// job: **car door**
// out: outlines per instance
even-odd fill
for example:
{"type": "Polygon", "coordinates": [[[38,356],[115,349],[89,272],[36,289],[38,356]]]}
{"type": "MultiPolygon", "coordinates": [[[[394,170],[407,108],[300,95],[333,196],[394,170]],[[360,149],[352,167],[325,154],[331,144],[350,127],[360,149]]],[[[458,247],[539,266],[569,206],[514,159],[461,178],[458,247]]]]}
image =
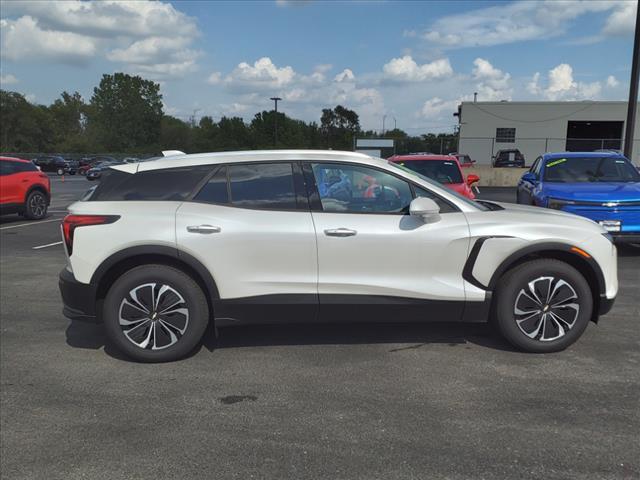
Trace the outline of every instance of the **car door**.
{"type": "Polygon", "coordinates": [[[0,160],[0,202],[4,205],[20,203],[19,194],[19,182],[17,181],[17,173],[15,167],[15,162],[8,160],[0,160]]]}
{"type": "Polygon", "coordinates": [[[465,297],[462,272],[469,245],[469,232],[466,217],[452,204],[438,197],[433,193],[383,169],[356,164],[323,162],[306,162],[304,170],[317,237],[318,259],[318,286],[321,320],[376,321],[460,320],[465,297]],[[429,196],[438,202],[441,210],[440,221],[425,224],[421,219],[408,214],[409,205],[414,196],[429,196]]]}
{"type": "Polygon", "coordinates": [[[222,165],[192,200],[181,205],[176,215],[176,237],[179,249],[196,258],[208,269],[216,283],[220,298],[214,305],[214,311],[218,324],[231,323],[314,321],[318,310],[317,287],[317,252],[315,231],[305,192],[300,165],[295,162],[251,163],[222,165]]]}

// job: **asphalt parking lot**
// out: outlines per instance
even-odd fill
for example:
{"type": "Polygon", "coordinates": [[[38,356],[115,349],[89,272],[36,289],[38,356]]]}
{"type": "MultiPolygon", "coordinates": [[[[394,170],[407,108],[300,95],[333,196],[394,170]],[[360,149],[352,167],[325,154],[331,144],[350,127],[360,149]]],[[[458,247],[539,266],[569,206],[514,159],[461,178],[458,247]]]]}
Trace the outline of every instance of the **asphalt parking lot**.
{"type": "MultiPolygon", "coordinates": [[[[624,247],[619,250],[620,293],[613,310],[597,325],[591,324],[579,342],[565,352],[547,355],[521,354],[499,339],[484,325],[371,325],[255,327],[221,330],[219,338],[208,331],[203,348],[188,359],[170,364],[150,365],[128,362],[106,343],[101,326],[73,323],[63,317],[56,278],[66,259],[60,242],[59,221],[68,205],[91,185],[83,177],[52,178],[54,200],[49,218],[34,224],[12,215],[0,219],[1,474],[6,479],[279,478],[433,479],[502,478],[638,478],[640,474],[640,248],[624,247]]],[[[514,199],[513,190],[483,188],[482,196],[499,200],[514,199]]]]}

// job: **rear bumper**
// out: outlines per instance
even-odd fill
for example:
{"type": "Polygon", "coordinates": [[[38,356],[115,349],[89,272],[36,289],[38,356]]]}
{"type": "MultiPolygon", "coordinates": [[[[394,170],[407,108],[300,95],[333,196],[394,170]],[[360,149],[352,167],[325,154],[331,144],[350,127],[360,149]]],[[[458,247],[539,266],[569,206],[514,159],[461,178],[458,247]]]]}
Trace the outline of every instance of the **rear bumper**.
{"type": "Polygon", "coordinates": [[[78,282],[70,271],[65,268],[61,272],[59,276],[59,287],[63,302],[63,313],[67,318],[95,323],[99,322],[96,312],[96,291],[93,285],[78,282]]]}

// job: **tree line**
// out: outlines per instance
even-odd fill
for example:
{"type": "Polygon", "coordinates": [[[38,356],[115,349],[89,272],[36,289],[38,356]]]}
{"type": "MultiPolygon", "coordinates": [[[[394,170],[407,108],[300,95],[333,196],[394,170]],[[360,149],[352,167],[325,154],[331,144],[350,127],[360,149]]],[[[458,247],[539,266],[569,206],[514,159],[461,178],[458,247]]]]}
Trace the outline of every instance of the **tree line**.
{"type": "MultiPolygon", "coordinates": [[[[131,154],[156,154],[165,149],[176,149],[191,153],[195,152],[282,148],[353,150],[355,138],[375,138],[379,136],[374,130],[362,131],[357,113],[340,105],[322,110],[320,122],[307,122],[292,118],[281,112],[267,111],[257,112],[248,124],[242,117],[221,117],[217,122],[211,116],[204,116],[197,122],[187,122],[164,113],[159,83],[122,73],[103,76],[87,103],[78,92],[71,93],[65,92],[50,105],[31,104],[21,93],[0,90],[0,152],[80,153],[117,152],[131,154]],[[277,146],[274,135],[277,115],[277,146]]],[[[397,153],[423,151],[446,153],[455,150],[456,134],[429,134],[410,136],[399,128],[385,132],[384,138],[395,138],[397,153]]]]}

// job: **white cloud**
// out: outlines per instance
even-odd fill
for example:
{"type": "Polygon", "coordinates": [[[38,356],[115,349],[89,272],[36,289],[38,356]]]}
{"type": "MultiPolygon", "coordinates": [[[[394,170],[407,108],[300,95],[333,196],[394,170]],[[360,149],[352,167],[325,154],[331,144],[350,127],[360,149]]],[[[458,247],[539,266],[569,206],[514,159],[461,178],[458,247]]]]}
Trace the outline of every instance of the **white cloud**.
{"type": "Polygon", "coordinates": [[[422,81],[438,79],[454,74],[448,58],[439,59],[419,66],[409,54],[399,58],[394,58],[383,66],[384,75],[389,79],[405,81],[422,81]]]}
{"type": "Polygon", "coordinates": [[[36,19],[42,29],[53,31],[65,31],[95,37],[111,38],[121,36],[139,38],[161,34],[168,36],[186,36],[193,37],[199,33],[194,19],[175,9],[170,3],[158,1],[138,0],[134,1],[104,0],[91,2],[76,0],[45,2],[38,0],[33,1],[3,2],[3,16],[30,16],[36,19]]]}
{"type": "Polygon", "coordinates": [[[208,83],[214,85],[220,84],[223,81],[221,72],[215,72],[211,73],[207,80],[208,83]]]}
{"type": "Polygon", "coordinates": [[[431,119],[439,117],[445,112],[451,115],[455,112],[460,101],[458,100],[451,100],[445,101],[438,97],[434,97],[424,102],[423,106],[420,112],[422,116],[426,118],[431,119]]]}
{"type": "Polygon", "coordinates": [[[237,86],[247,86],[253,88],[267,89],[272,88],[280,88],[292,82],[296,74],[291,66],[277,67],[269,57],[262,57],[251,65],[245,62],[240,63],[225,79],[226,84],[237,86]]]}
{"type": "MultiPolygon", "coordinates": [[[[547,86],[543,87],[540,83],[540,75],[538,71],[527,85],[527,91],[533,95],[542,97],[547,100],[574,100],[597,99],[602,89],[602,85],[599,81],[588,83],[576,81],[573,75],[573,68],[568,64],[560,64],[548,71],[547,78],[547,86]]],[[[607,81],[608,86],[610,79],[617,82],[613,76],[609,76],[607,81]]]]}
{"type": "Polygon", "coordinates": [[[35,94],[27,94],[23,97],[30,103],[35,104],[36,98],[35,94]]]}
{"type": "Polygon", "coordinates": [[[545,39],[551,37],[563,35],[567,30],[571,21],[587,13],[612,11],[603,28],[603,34],[628,33],[633,27],[635,14],[630,14],[636,3],[623,0],[589,0],[571,1],[549,0],[538,2],[522,0],[491,7],[482,8],[439,18],[420,36],[427,41],[446,48],[490,46],[529,40],[545,39]]]}
{"type": "Polygon", "coordinates": [[[487,60],[482,58],[476,58],[473,63],[474,67],[472,71],[473,77],[478,83],[476,85],[480,100],[485,101],[511,99],[512,91],[510,84],[511,75],[496,68],[487,60]]]}
{"type": "Polygon", "coordinates": [[[529,83],[527,83],[526,90],[533,95],[537,95],[539,94],[541,90],[539,86],[540,74],[539,72],[536,72],[529,83]]]}
{"type": "Polygon", "coordinates": [[[636,1],[625,1],[619,3],[606,21],[602,32],[606,35],[616,36],[625,35],[633,35],[635,28],[635,23],[637,3],[636,1]]]}
{"type": "Polygon", "coordinates": [[[355,80],[355,76],[352,71],[353,70],[348,69],[344,69],[344,70],[335,76],[334,79],[335,82],[348,82],[353,81],[355,80]]]}
{"type": "Polygon", "coordinates": [[[0,85],[9,85],[19,83],[18,79],[13,75],[11,74],[0,74],[0,85]]]}
{"type": "Polygon", "coordinates": [[[84,63],[96,54],[96,41],[89,37],[70,32],[41,30],[35,19],[29,16],[23,16],[17,20],[0,19],[1,41],[0,55],[4,59],[15,61],[20,61],[26,58],[40,60],[52,60],[67,63],[84,63]]]}
{"type": "Polygon", "coordinates": [[[613,88],[617,87],[620,83],[613,75],[609,75],[606,80],[606,86],[612,88],[613,88]]]}
{"type": "Polygon", "coordinates": [[[41,1],[3,2],[2,39],[0,50],[3,59],[16,62],[29,61],[45,61],[82,64],[90,62],[94,57],[103,55],[110,61],[122,64],[125,70],[150,76],[157,79],[183,76],[197,68],[196,59],[201,53],[188,47],[199,33],[194,19],[177,10],[169,3],[157,1],[120,1],[110,0],[90,2],[72,0],[68,1],[45,2],[41,1]]]}

